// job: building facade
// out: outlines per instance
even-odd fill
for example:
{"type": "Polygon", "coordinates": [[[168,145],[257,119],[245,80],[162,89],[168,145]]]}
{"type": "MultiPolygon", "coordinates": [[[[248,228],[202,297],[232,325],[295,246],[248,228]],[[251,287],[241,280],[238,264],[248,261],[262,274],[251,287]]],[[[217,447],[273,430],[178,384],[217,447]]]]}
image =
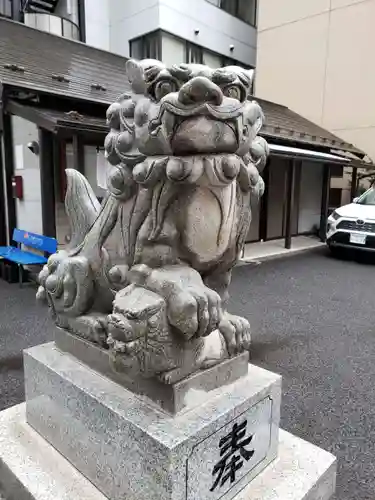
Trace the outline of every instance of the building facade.
{"type": "MultiPolygon", "coordinates": [[[[375,17],[375,0],[269,0],[261,0],[259,4],[258,23],[257,95],[283,104],[348,141],[354,143],[375,160],[375,109],[374,98],[375,76],[375,60],[371,56],[375,46],[375,32],[373,28],[375,17]]],[[[333,205],[349,203],[352,181],[350,172],[336,170],[332,178],[331,185],[331,197],[333,205]]],[[[363,180],[358,187],[362,191],[369,185],[363,180]]]]}
{"type": "MultiPolygon", "coordinates": [[[[85,174],[98,198],[104,194],[106,164],[102,151],[106,131],[105,108],[121,94],[129,92],[124,70],[127,57],[161,59],[168,65],[181,62],[204,63],[213,67],[236,64],[253,69],[256,62],[256,34],[257,4],[251,0],[191,0],[187,3],[183,0],[35,0],[0,0],[1,13],[0,20],[0,114],[1,162],[4,184],[0,189],[4,194],[4,210],[0,210],[0,240],[9,241],[15,227],[57,238],[60,245],[66,244],[69,234],[63,203],[66,189],[65,168],[73,167],[85,174]],[[78,27],[79,44],[71,33],[53,31],[54,24],[45,21],[52,18],[68,19],[78,27]],[[15,177],[22,178],[24,189],[23,198],[15,196],[11,186],[15,177]],[[29,143],[38,143],[41,155],[35,155],[29,148],[29,143]],[[9,20],[20,20],[24,25],[9,20]]],[[[262,174],[265,180],[266,190],[260,205],[253,206],[253,222],[247,238],[248,242],[285,238],[285,245],[290,248],[292,236],[302,234],[325,234],[325,223],[328,210],[328,190],[330,173],[347,165],[355,172],[365,155],[361,149],[307,120],[287,107],[268,100],[258,99],[266,117],[261,133],[270,144],[270,158],[262,174]]],[[[271,87],[276,89],[279,80],[275,75],[271,87]]]]}
{"type": "Polygon", "coordinates": [[[234,64],[239,64],[245,67],[254,68],[256,63],[257,19],[257,0],[170,0],[0,0],[0,15],[24,23],[29,26],[68,38],[85,42],[89,45],[126,57],[161,59],[167,64],[184,62],[195,63],[202,63],[217,67],[234,64]]]}
{"type": "Polygon", "coordinates": [[[85,37],[84,29],[85,25],[84,0],[0,0],[0,16],[23,23],[28,26],[73,40],[84,41],[85,37]]]}
{"type": "Polygon", "coordinates": [[[86,43],[93,46],[127,57],[160,59],[167,64],[186,62],[204,63],[214,66],[221,66],[237,63],[254,69],[256,62],[256,49],[257,33],[256,29],[257,11],[257,0],[103,0],[97,1],[85,0],[85,21],[86,43]]]}

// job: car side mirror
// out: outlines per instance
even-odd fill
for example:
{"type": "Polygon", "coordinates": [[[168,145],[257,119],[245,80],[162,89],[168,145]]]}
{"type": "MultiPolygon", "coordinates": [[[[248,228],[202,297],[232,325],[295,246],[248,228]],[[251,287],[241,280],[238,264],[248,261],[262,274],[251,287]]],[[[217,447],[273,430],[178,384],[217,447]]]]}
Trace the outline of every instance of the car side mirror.
{"type": "Polygon", "coordinates": [[[353,200],[353,203],[357,203],[359,199],[359,197],[355,197],[353,200]]]}

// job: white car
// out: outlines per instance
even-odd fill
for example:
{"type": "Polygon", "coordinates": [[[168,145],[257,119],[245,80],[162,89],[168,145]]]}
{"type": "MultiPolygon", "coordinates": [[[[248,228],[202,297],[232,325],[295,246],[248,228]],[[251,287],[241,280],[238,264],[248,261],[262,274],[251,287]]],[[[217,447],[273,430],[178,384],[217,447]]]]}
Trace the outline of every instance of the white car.
{"type": "Polygon", "coordinates": [[[375,252],[375,188],[372,187],[359,197],[353,200],[353,203],[343,206],[333,211],[331,215],[328,217],[327,226],[326,242],[332,253],[336,253],[343,248],[375,252]]]}

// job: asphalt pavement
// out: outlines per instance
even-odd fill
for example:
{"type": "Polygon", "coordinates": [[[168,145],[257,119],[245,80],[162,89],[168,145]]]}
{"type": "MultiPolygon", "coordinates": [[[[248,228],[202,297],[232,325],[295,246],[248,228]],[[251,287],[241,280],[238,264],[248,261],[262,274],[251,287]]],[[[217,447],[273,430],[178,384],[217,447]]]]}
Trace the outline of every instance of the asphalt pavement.
{"type": "MultiPolygon", "coordinates": [[[[338,458],[339,464],[336,500],[374,500],[375,496],[375,313],[374,302],[375,264],[374,259],[363,261],[331,259],[324,251],[235,268],[231,290],[230,312],[246,316],[251,322],[253,334],[252,362],[283,375],[282,427],[291,432],[335,454],[338,458]]],[[[35,287],[27,285],[22,288],[0,281],[0,410],[24,400],[22,357],[22,349],[53,339],[54,327],[45,310],[35,303],[35,287]]]]}

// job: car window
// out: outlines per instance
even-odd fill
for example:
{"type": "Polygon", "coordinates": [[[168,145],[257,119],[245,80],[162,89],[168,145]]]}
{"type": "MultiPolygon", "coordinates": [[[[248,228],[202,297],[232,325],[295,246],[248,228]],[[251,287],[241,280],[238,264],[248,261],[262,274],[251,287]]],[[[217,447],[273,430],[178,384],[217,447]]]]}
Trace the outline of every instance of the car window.
{"type": "Polygon", "coordinates": [[[360,197],[357,203],[363,205],[375,205],[375,188],[374,190],[373,188],[369,190],[360,197]]]}

